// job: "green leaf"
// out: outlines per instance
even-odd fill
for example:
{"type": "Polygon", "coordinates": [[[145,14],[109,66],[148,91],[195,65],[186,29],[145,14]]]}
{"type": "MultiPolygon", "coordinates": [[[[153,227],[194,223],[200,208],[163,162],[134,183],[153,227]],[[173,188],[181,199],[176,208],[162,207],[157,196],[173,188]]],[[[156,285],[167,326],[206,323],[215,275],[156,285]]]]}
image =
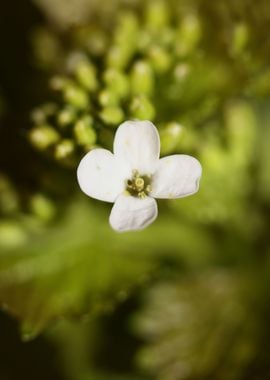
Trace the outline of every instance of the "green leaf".
{"type": "Polygon", "coordinates": [[[210,252],[214,250],[211,244],[203,234],[192,227],[182,226],[181,230],[175,220],[167,214],[153,225],[144,231],[133,233],[118,234],[111,230],[108,222],[109,208],[104,209],[103,204],[99,202],[93,202],[79,197],[68,207],[63,217],[54,225],[38,232],[31,232],[26,242],[16,249],[2,252],[0,258],[0,299],[5,309],[23,321],[22,328],[24,340],[30,339],[40,332],[51,320],[64,316],[74,316],[86,313],[97,313],[110,309],[117,300],[125,299],[132,288],[148,280],[149,276],[160,266],[162,256],[170,257],[170,252],[179,257],[185,255],[194,261],[199,256],[199,252],[210,252]],[[198,237],[189,244],[188,235],[198,237]]]}

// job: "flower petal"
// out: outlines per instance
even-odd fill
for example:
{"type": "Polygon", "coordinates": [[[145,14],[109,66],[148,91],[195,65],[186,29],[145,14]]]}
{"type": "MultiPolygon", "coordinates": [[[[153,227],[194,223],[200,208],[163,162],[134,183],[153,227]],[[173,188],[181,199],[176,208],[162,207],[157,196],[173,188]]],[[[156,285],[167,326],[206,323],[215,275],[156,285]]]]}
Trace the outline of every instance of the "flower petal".
{"type": "Polygon", "coordinates": [[[117,157],[127,162],[132,170],[137,170],[141,175],[146,174],[153,174],[156,169],[158,162],[160,150],[160,141],[158,132],[155,126],[149,121],[128,121],[121,124],[117,130],[114,142],[114,152],[117,157]]]}
{"type": "Polygon", "coordinates": [[[152,182],[152,189],[150,195],[156,198],[178,198],[190,195],[198,191],[200,176],[201,178],[202,168],[198,160],[190,156],[184,155],[173,155],[171,156],[165,157],[159,160],[158,168],[153,177],[152,182]]]}
{"type": "Polygon", "coordinates": [[[117,199],[112,209],[110,216],[110,223],[113,229],[119,232],[134,230],[140,230],[146,227],[153,222],[156,218],[158,213],[157,206],[155,199],[148,197],[142,199],[131,196],[130,195],[122,194],[117,199]]]}
{"type": "Polygon", "coordinates": [[[114,156],[110,151],[103,149],[94,149],[84,156],[81,161],[77,170],[77,176],[80,187],[87,195],[100,200],[110,202],[114,202],[118,195],[124,191],[125,187],[125,181],[130,175],[129,170],[117,159],[114,156]]]}

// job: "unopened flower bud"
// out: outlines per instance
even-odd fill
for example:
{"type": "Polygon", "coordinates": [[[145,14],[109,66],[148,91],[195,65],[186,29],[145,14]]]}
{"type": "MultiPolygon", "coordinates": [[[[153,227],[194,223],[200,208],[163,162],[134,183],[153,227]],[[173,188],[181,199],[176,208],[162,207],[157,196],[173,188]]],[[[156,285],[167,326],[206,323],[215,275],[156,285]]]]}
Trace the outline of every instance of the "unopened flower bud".
{"type": "Polygon", "coordinates": [[[72,157],[75,150],[75,147],[73,141],[69,139],[64,139],[58,143],[55,148],[55,158],[58,160],[64,160],[68,159],[72,157]]]}
{"type": "Polygon", "coordinates": [[[17,211],[19,206],[19,200],[16,192],[11,184],[8,180],[8,179],[3,176],[0,176],[0,212],[4,213],[5,214],[9,214],[13,213],[17,211]]]}
{"type": "Polygon", "coordinates": [[[123,111],[120,107],[114,106],[109,106],[107,107],[106,107],[101,111],[100,116],[103,121],[108,124],[117,125],[123,121],[124,119],[124,115],[123,111]]]}
{"type": "Polygon", "coordinates": [[[19,246],[25,242],[27,238],[27,233],[23,230],[22,225],[17,222],[10,220],[6,220],[8,221],[1,221],[0,224],[0,247],[7,249],[10,249],[15,248],[19,246]]]}
{"type": "Polygon", "coordinates": [[[192,52],[198,43],[201,37],[201,27],[199,19],[196,14],[187,14],[183,19],[179,27],[176,39],[176,54],[180,56],[185,56],[192,52]]]}
{"type": "Polygon", "coordinates": [[[136,49],[138,38],[137,39],[138,29],[138,25],[136,17],[131,13],[124,13],[120,19],[118,26],[115,33],[114,39],[114,43],[109,52],[107,58],[107,63],[109,67],[114,67],[120,69],[125,69],[129,62],[136,49]]]}
{"type": "Polygon", "coordinates": [[[247,24],[243,23],[238,23],[235,27],[233,33],[231,48],[231,52],[234,56],[242,53],[248,42],[249,36],[249,30],[247,24]]]}
{"type": "Polygon", "coordinates": [[[66,85],[68,81],[67,79],[61,76],[54,76],[50,81],[50,86],[52,90],[57,91],[62,91],[66,85]]]}
{"type": "Polygon", "coordinates": [[[95,144],[96,140],[96,133],[92,126],[93,121],[91,117],[89,116],[85,116],[77,121],[74,127],[74,135],[76,140],[78,144],[89,148],[95,144]]]}
{"type": "Polygon", "coordinates": [[[49,198],[42,194],[37,194],[33,196],[32,196],[30,200],[30,208],[33,214],[38,217],[41,221],[46,222],[47,222],[51,221],[54,217],[56,213],[56,211],[55,207],[53,203],[49,198]]]}
{"type": "Polygon", "coordinates": [[[69,84],[65,87],[64,91],[64,95],[65,101],[76,108],[81,109],[86,109],[89,105],[89,98],[86,92],[81,88],[80,87],[73,84],[69,84]]]}
{"type": "Polygon", "coordinates": [[[81,61],[77,66],[75,70],[75,74],[76,78],[81,85],[87,90],[91,92],[91,91],[95,91],[97,89],[98,85],[96,74],[96,70],[94,66],[89,62],[85,61],[81,61]]]}
{"type": "Polygon", "coordinates": [[[114,106],[119,104],[119,99],[117,95],[112,89],[108,89],[106,88],[99,93],[99,102],[103,107],[110,106],[114,106]]]}
{"type": "Polygon", "coordinates": [[[150,95],[153,93],[154,85],[154,77],[152,68],[147,62],[143,61],[140,61],[136,62],[132,69],[131,74],[131,90],[133,94],[138,95],[150,95]]]}
{"type": "Polygon", "coordinates": [[[110,68],[105,71],[104,76],[104,81],[106,84],[109,90],[118,97],[122,98],[126,96],[129,92],[129,84],[127,76],[122,72],[116,69],[110,68]]]}
{"type": "Polygon", "coordinates": [[[155,46],[150,49],[149,53],[150,61],[154,69],[157,73],[164,73],[170,68],[172,61],[171,55],[164,49],[158,46],[155,46]]]}
{"type": "Polygon", "coordinates": [[[64,127],[74,122],[76,118],[76,112],[74,108],[72,107],[67,106],[61,110],[60,111],[57,116],[57,119],[59,126],[64,127]]]}
{"type": "Polygon", "coordinates": [[[131,114],[133,118],[144,120],[144,119],[153,120],[155,116],[155,109],[153,105],[146,97],[142,96],[137,96],[139,97],[134,98],[131,104],[130,109],[131,114]]]}
{"type": "Polygon", "coordinates": [[[154,1],[149,1],[148,6],[146,14],[146,25],[149,29],[154,30],[160,31],[160,28],[162,28],[167,25],[170,17],[168,5],[167,5],[166,1],[161,0],[158,0],[154,1]]]}
{"type": "Polygon", "coordinates": [[[49,125],[41,125],[33,128],[29,133],[29,138],[34,147],[35,147],[40,150],[44,150],[58,142],[60,137],[58,133],[54,128],[49,125]]]}
{"type": "Polygon", "coordinates": [[[161,144],[161,154],[168,154],[174,152],[177,148],[177,146],[181,137],[183,128],[181,125],[175,122],[172,122],[167,124],[162,128],[160,132],[161,144]]]}

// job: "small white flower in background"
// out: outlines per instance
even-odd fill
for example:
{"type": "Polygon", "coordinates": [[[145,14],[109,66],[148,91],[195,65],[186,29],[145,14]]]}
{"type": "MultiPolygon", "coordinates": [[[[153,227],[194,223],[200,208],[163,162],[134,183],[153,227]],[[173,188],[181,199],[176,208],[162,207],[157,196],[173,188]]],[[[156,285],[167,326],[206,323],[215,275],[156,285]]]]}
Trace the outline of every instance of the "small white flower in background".
{"type": "Polygon", "coordinates": [[[149,121],[127,121],[120,125],[115,136],[113,149],[114,154],[107,150],[99,148],[91,151],[82,158],[77,171],[78,181],[82,191],[91,197],[104,201],[114,203],[109,220],[113,230],[120,231],[139,230],[145,228],[156,219],[158,212],[155,198],[180,198],[193,194],[198,191],[202,169],[199,161],[189,155],[172,155],[159,159],[160,149],[160,141],[158,132],[155,126],[149,121]]]}

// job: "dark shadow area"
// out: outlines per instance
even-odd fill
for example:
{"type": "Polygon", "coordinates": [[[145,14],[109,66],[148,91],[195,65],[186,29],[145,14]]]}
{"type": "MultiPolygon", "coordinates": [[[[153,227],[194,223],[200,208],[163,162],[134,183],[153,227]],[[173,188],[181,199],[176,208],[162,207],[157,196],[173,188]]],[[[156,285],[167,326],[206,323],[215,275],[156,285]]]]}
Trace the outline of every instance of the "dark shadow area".
{"type": "Polygon", "coordinates": [[[33,341],[26,343],[22,342],[18,332],[17,323],[12,320],[3,314],[0,314],[0,335],[1,339],[0,352],[0,380],[7,380],[64,380],[64,378],[57,368],[57,359],[55,349],[51,346],[41,337],[39,337],[33,341]]]}

